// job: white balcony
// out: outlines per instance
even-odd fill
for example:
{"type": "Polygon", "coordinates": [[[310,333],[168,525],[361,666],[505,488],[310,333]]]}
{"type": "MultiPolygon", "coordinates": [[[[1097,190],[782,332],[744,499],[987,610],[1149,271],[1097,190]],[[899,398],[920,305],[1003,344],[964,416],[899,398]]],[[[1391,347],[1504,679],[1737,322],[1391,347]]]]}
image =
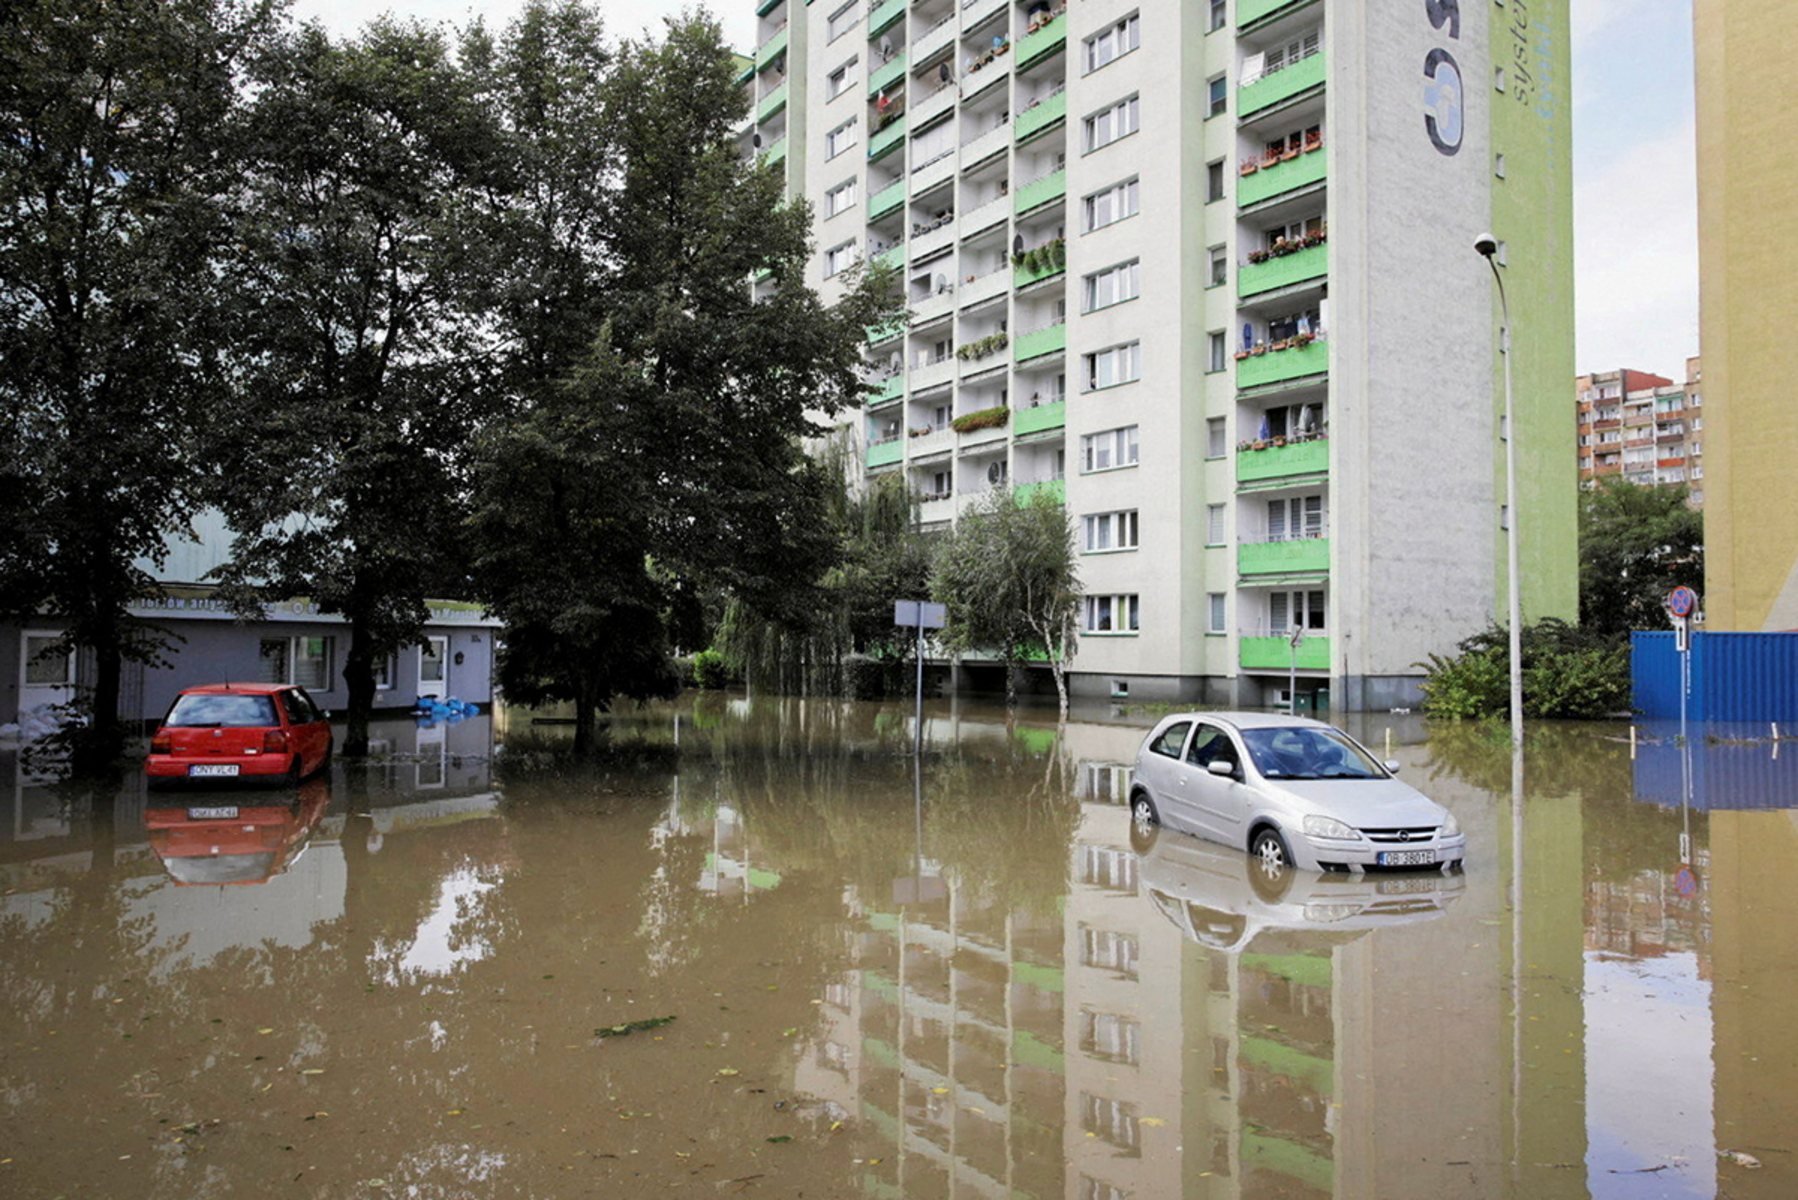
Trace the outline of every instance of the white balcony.
{"type": "Polygon", "coordinates": [[[947,451],[953,448],[956,435],[952,429],[946,426],[929,433],[910,437],[908,457],[914,461],[920,458],[947,451]]]}
{"type": "Polygon", "coordinates": [[[1007,293],[1011,288],[1013,273],[1012,266],[1006,265],[997,270],[975,278],[970,281],[965,279],[957,285],[956,296],[959,307],[968,307],[1007,293]]]}
{"type": "Polygon", "coordinates": [[[965,30],[974,28],[987,19],[996,11],[1007,7],[1009,0],[965,0],[961,8],[961,28],[965,30]]]}
{"type": "Polygon", "coordinates": [[[919,519],[921,523],[928,524],[952,521],[957,514],[958,502],[954,497],[936,499],[923,501],[919,507],[919,519]]]}
{"type": "Polygon", "coordinates": [[[913,82],[911,86],[918,90],[918,98],[913,101],[908,110],[908,128],[923,128],[931,118],[948,108],[953,107],[958,97],[958,90],[954,82],[939,86],[933,71],[926,79],[913,82]]]}
{"type": "Polygon", "coordinates": [[[908,376],[909,390],[914,394],[924,391],[934,386],[948,383],[954,379],[957,361],[952,354],[938,361],[933,362],[920,358],[913,366],[908,376]]]}
{"type": "Polygon", "coordinates": [[[1006,221],[1012,213],[1013,201],[1011,195],[1005,194],[978,206],[962,217],[959,223],[960,235],[966,239],[1006,221]]]}
{"type": "Polygon", "coordinates": [[[914,263],[925,261],[934,253],[952,245],[956,234],[957,224],[953,219],[925,233],[914,235],[911,241],[911,259],[914,263]]]}
{"type": "Polygon", "coordinates": [[[953,11],[936,25],[915,37],[908,55],[912,63],[929,62],[932,55],[957,38],[960,28],[953,11]]]}
{"type": "Polygon", "coordinates": [[[970,139],[963,144],[959,162],[965,165],[972,165],[1008,148],[1011,144],[1012,132],[1011,124],[1007,121],[970,139]]]}
{"type": "Polygon", "coordinates": [[[948,312],[955,306],[956,296],[956,288],[953,280],[945,280],[944,286],[923,298],[911,302],[912,326],[920,326],[948,312]]]}
{"type": "Polygon", "coordinates": [[[943,152],[936,158],[915,167],[910,177],[909,190],[912,197],[926,192],[951,178],[955,174],[957,160],[953,148],[943,152]]]}

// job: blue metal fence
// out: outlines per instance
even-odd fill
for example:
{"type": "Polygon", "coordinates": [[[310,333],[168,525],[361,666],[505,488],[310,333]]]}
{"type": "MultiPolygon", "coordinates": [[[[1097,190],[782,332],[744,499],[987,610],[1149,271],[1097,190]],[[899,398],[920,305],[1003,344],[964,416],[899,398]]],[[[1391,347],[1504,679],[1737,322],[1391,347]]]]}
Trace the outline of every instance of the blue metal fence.
{"type": "MultiPolygon", "coordinates": [[[[1686,715],[1690,722],[1769,722],[1798,723],[1798,633],[1701,632],[1692,634],[1691,683],[1686,715]]],[[[1635,632],[1631,635],[1633,704],[1647,718],[1661,720],[1677,719],[1680,714],[1680,659],[1672,632],[1635,632]]]]}

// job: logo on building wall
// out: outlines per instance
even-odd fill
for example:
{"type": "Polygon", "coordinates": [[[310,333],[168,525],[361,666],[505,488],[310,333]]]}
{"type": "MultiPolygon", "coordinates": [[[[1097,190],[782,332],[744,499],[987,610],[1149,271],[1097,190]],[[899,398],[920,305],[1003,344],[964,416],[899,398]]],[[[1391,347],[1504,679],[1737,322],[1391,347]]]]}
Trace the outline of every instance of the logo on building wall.
{"type": "MultiPolygon", "coordinates": [[[[1432,143],[1441,154],[1453,156],[1460,148],[1464,136],[1463,79],[1457,61],[1446,48],[1431,48],[1425,59],[1423,96],[1425,112],[1425,128],[1432,143]]],[[[1433,28],[1444,32],[1449,39],[1458,40],[1460,31],[1458,0],[1424,0],[1425,11],[1433,28]]]]}

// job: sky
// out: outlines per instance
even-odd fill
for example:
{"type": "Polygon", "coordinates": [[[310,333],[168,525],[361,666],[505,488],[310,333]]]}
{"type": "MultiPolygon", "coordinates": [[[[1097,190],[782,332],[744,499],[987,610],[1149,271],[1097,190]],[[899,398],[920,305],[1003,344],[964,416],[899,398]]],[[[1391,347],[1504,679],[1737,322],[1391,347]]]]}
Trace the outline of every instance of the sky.
{"type": "MultiPolygon", "coordinates": [[[[1582,373],[1628,368],[1649,371],[1683,382],[1685,358],[1699,352],[1696,188],[1691,0],[1572,0],[1576,326],[1576,368],[1582,373]]],[[[521,8],[516,0],[293,0],[296,17],[321,20],[335,33],[349,34],[380,10],[457,26],[483,16],[490,28],[499,29],[521,8]]],[[[682,0],[598,0],[613,37],[659,33],[661,17],[683,8],[682,0]]],[[[723,22],[727,40],[743,51],[753,48],[754,0],[727,0],[710,6],[723,22]]]]}

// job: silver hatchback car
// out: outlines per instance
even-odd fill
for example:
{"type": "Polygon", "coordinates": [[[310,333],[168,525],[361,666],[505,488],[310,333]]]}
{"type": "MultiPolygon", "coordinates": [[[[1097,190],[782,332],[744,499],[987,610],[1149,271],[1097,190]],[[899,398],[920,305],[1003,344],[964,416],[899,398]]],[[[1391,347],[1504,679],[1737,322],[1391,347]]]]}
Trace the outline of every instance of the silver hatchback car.
{"type": "Polygon", "coordinates": [[[1398,764],[1382,764],[1350,736],[1322,722],[1272,713],[1180,713],[1162,719],[1145,739],[1136,759],[1131,798],[1133,822],[1166,825],[1222,844],[1245,848],[1268,869],[1296,866],[1312,870],[1457,867],[1465,855],[1465,839],[1452,813],[1393,776],[1398,764]]]}

